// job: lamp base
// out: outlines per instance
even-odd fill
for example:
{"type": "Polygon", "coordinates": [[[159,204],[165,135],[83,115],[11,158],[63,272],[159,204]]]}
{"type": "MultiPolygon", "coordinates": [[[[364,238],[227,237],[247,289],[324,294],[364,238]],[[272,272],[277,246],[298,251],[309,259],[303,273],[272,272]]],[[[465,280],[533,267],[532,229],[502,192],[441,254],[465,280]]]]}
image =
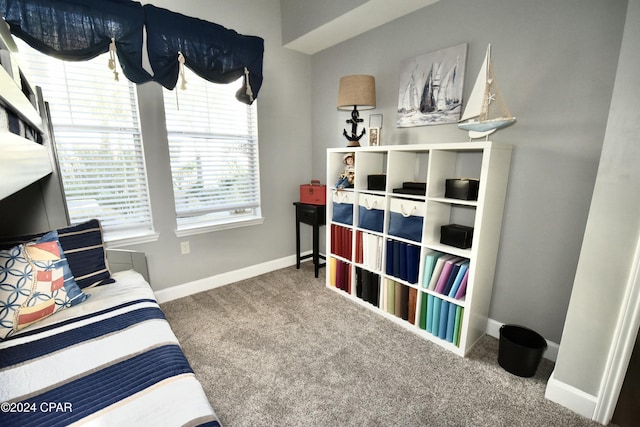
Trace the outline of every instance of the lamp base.
{"type": "Polygon", "coordinates": [[[352,125],[351,134],[350,136],[344,129],[343,134],[349,142],[348,147],[360,147],[359,140],[366,132],[364,128],[359,136],[357,133],[357,124],[363,122],[363,119],[359,119],[359,113],[355,104],[351,113],[351,119],[345,122],[352,125]]]}

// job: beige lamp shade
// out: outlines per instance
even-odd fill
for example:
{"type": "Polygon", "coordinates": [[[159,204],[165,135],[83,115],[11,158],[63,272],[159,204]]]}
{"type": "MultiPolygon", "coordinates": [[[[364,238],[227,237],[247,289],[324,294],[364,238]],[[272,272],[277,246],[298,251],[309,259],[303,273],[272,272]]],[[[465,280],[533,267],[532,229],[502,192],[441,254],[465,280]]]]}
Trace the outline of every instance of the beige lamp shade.
{"type": "Polygon", "coordinates": [[[337,108],[341,110],[351,110],[356,106],[363,110],[374,109],[376,106],[376,101],[375,80],[374,76],[368,75],[351,75],[340,78],[337,108]]]}

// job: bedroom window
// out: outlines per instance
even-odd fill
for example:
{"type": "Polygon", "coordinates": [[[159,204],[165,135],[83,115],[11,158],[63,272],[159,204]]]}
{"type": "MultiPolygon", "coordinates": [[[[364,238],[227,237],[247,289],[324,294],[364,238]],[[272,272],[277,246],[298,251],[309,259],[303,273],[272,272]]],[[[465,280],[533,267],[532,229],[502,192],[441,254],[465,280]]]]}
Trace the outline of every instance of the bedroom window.
{"type": "Polygon", "coordinates": [[[106,241],[128,239],[132,242],[146,241],[153,232],[151,212],[139,121],[135,86],[122,75],[118,82],[114,80],[114,75],[108,68],[108,53],[88,61],[76,62],[65,62],[39,53],[21,41],[17,40],[21,56],[33,81],[42,88],[45,100],[49,102],[57,155],[71,224],[94,218],[100,218],[106,241]]]}
{"type": "Polygon", "coordinates": [[[177,236],[261,223],[256,102],[249,106],[236,100],[235,93],[241,87],[242,79],[230,84],[214,84],[206,81],[185,67],[186,90],[180,90],[180,81],[173,91],[163,90],[177,223],[177,236]]]}

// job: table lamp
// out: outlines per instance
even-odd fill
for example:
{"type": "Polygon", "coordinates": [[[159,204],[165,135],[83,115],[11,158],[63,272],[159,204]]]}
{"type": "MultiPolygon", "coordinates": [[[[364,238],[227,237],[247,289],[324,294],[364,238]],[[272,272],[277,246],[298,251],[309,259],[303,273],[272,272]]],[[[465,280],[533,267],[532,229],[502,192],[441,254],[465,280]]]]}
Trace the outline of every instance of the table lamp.
{"type": "Polygon", "coordinates": [[[351,75],[340,78],[337,106],[339,110],[352,110],[351,115],[351,119],[345,121],[347,124],[351,124],[351,132],[349,135],[345,129],[342,133],[349,142],[347,147],[358,147],[360,138],[366,133],[364,128],[358,136],[357,129],[357,123],[362,123],[364,120],[359,118],[358,106],[362,110],[374,109],[376,105],[375,78],[369,75],[351,75]]]}

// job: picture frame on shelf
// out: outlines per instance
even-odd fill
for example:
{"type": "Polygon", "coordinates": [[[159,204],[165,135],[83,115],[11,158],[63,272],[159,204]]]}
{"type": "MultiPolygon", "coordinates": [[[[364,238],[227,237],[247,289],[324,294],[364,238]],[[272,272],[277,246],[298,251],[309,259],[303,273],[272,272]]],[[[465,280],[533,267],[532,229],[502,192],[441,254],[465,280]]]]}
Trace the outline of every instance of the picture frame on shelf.
{"type": "Polygon", "coordinates": [[[369,117],[369,146],[377,146],[381,145],[381,132],[383,116],[382,114],[371,114],[369,117]]]}
{"type": "Polygon", "coordinates": [[[380,144],[380,128],[376,127],[370,127],[369,130],[369,146],[379,146],[380,144]]]}

